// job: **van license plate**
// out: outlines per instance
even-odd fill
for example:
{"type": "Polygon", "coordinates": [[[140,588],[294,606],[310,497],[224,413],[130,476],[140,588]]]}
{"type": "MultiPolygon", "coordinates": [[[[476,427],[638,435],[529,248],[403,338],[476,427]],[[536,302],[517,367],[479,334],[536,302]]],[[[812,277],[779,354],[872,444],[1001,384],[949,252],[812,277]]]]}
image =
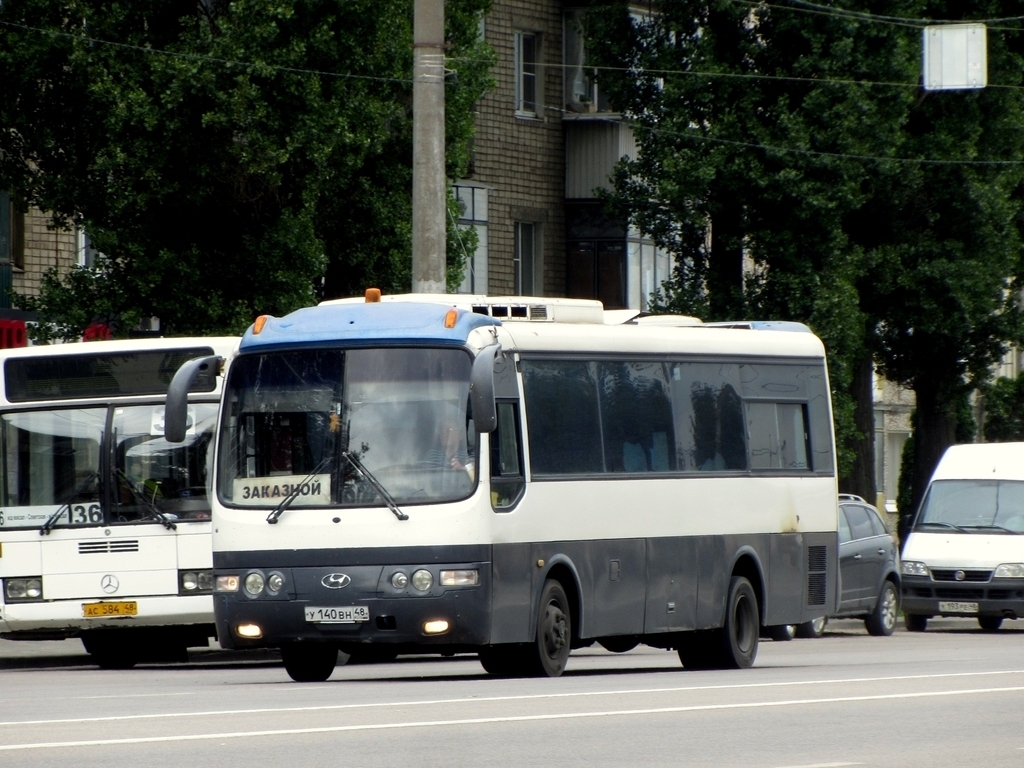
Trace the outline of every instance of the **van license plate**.
{"type": "Polygon", "coordinates": [[[345,624],[350,623],[365,622],[369,620],[369,611],[367,606],[347,606],[343,607],[305,607],[305,618],[307,622],[318,623],[338,623],[345,624]]]}
{"type": "Polygon", "coordinates": [[[979,604],[976,602],[939,602],[939,611],[942,613],[967,614],[975,614],[979,613],[979,604]]]}

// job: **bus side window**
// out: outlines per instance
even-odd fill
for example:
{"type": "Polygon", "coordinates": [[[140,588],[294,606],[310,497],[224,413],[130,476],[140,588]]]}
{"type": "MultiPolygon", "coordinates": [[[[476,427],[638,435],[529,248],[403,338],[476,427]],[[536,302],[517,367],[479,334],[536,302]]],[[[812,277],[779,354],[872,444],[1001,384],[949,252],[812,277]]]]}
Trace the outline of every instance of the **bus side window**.
{"type": "Polygon", "coordinates": [[[506,510],[514,506],[522,495],[525,485],[522,469],[521,441],[518,402],[510,401],[497,401],[497,428],[490,436],[491,444],[491,501],[495,510],[506,510]]]}

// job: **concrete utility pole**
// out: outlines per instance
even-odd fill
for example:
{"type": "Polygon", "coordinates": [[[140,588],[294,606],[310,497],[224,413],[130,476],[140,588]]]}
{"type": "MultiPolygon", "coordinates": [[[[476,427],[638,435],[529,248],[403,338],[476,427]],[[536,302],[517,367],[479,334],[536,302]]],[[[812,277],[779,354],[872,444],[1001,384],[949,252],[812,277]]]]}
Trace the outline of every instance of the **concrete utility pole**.
{"type": "Polygon", "coordinates": [[[444,60],[444,0],[414,0],[413,171],[412,292],[446,293],[446,212],[444,60]]]}

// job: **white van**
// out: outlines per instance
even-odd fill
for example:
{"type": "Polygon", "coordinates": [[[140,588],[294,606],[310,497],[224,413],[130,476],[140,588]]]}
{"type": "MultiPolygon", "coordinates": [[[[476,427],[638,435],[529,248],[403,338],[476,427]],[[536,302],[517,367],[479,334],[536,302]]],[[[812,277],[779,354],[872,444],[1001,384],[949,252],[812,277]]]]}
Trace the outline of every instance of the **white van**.
{"type": "Polygon", "coordinates": [[[950,446],[938,464],[902,551],[902,606],[908,631],[924,631],[930,616],[976,617],[983,630],[996,631],[1004,619],[1024,618],[1024,442],[1012,443],[973,444],[950,446]]]}

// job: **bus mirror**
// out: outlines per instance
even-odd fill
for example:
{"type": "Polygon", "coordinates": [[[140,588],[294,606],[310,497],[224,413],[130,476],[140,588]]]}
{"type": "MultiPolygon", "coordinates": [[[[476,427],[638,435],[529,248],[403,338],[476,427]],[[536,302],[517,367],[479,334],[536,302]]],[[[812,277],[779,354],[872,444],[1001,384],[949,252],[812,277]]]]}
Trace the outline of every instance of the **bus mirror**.
{"type": "Polygon", "coordinates": [[[475,430],[479,433],[490,433],[496,429],[497,423],[494,389],[494,364],[496,355],[500,352],[500,345],[494,344],[483,348],[477,355],[473,363],[471,376],[470,391],[470,396],[475,430]]]}
{"type": "Polygon", "coordinates": [[[223,359],[220,355],[191,359],[183,364],[175,374],[169,387],[165,403],[164,426],[164,439],[171,443],[180,443],[185,440],[188,420],[188,394],[196,378],[201,373],[212,369],[215,373],[223,359]]]}

